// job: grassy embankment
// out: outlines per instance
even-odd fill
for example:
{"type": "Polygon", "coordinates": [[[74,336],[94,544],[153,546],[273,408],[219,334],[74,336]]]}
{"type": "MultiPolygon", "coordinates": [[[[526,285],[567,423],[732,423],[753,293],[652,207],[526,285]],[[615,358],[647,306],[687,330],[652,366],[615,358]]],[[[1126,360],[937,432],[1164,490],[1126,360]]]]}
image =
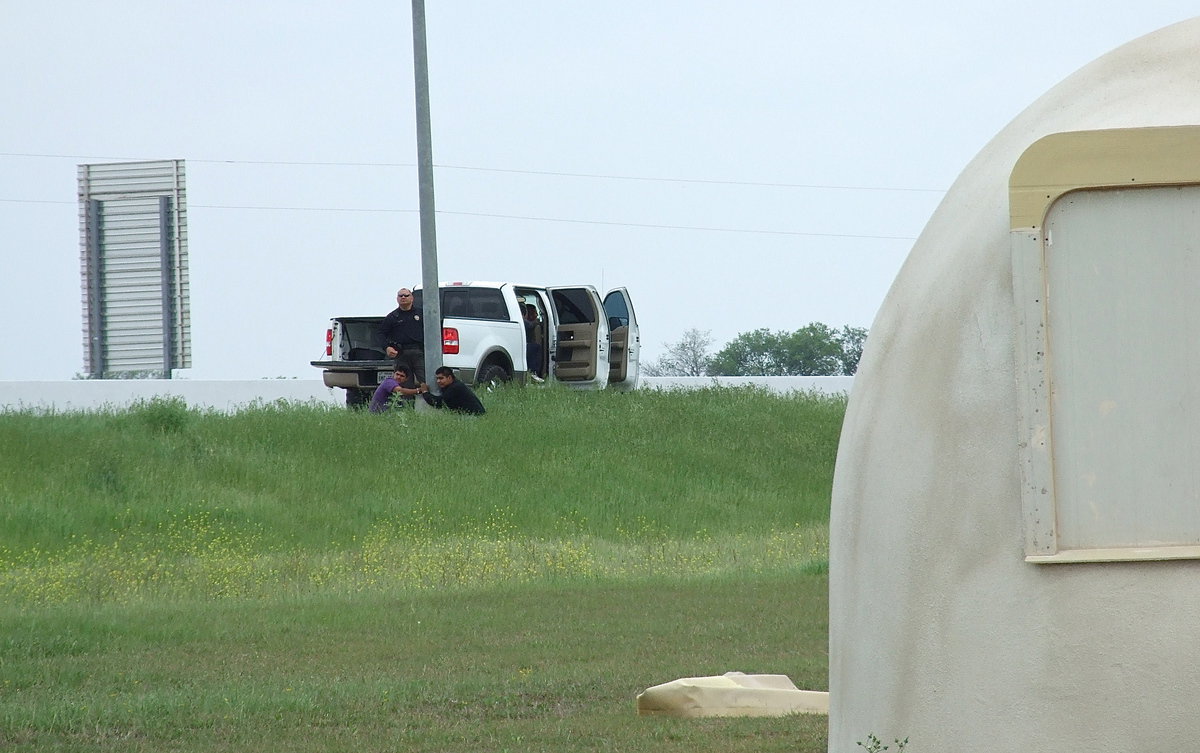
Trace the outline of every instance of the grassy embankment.
{"type": "Polygon", "coordinates": [[[518,388],[486,396],[489,416],[476,420],[438,413],[376,416],[319,408],[267,407],[230,416],[200,414],[169,402],[113,414],[0,415],[0,746],[34,750],[406,750],[824,750],[824,718],[691,721],[635,718],[631,702],[637,690],[678,677],[735,670],[788,673],[802,688],[826,687],[825,563],[829,486],[843,404],[837,400],[727,390],[619,395],[518,388]]]}

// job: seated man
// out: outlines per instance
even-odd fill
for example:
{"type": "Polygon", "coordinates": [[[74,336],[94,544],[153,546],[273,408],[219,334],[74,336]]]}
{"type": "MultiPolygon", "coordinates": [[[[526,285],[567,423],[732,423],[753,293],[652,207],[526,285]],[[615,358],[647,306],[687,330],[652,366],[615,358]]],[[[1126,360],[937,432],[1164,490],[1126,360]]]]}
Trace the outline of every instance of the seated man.
{"type": "Polygon", "coordinates": [[[403,397],[415,396],[419,391],[415,384],[410,381],[411,377],[408,367],[398,360],[392,376],[384,380],[377,388],[372,398],[369,408],[371,413],[381,413],[391,408],[392,395],[399,395],[403,397]]]}
{"type": "Polygon", "coordinates": [[[423,399],[429,404],[437,408],[444,407],[456,412],[475,415],[483,415],[485,411],[484,407],[475,394],[467,385],[456,379],[452,369],[444,365],[435,370],[435,380],[441,391],[441,395],[431,395],[426,384],[422,383],[420,389],[423,394],[423,399]]]}

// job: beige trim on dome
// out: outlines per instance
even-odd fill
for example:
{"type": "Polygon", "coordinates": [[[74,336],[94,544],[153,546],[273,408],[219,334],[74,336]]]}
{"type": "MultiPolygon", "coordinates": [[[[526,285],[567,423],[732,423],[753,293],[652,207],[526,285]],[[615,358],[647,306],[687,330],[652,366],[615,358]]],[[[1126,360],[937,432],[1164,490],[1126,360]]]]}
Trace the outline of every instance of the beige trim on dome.
{"type": "Polygon", "coordinates": [[[1010,229],[1023,230],[1040,228],[1051,205],[1064,194],[1077,190],[1084,189],[1200,184],[1200,126],[1173,126],[1068,132],[1051,134],[1033,143],[1019,158],[1010,176],[1010,229]]]}

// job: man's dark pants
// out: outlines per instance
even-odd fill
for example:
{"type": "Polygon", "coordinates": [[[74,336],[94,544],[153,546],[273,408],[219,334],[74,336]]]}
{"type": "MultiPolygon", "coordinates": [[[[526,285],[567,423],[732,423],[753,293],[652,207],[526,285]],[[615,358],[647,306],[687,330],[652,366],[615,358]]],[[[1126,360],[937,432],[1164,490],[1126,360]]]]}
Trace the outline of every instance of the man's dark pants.
{"type": "Polygon", "coordinates": [[[410,372],[414,377],[418,384],[426,382],[424,355],[423,349],[415,348],[405,348],[398,351],[397,359],[409,367],[410,372]]]}

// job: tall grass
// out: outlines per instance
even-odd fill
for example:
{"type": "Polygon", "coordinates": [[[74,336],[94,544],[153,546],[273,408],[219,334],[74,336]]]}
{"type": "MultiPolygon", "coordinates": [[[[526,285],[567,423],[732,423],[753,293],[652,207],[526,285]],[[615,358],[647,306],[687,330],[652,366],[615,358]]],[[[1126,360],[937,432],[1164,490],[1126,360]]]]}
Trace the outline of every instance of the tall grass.
{"type": "Polygon", "coordinates": [[[78,598],[127,599],[152,595],[250,596],[323,587],[341,591],[486,585],[506,581],[785,569],[822,560],[833,454],[843,407],[839,400],[809,395],[782,397],[755,390],[710,389],[691,392],[581,393],[564,390],[509,389],[488,394],[489,415],[477,419],[442,413],[393,412],[382,416],[320,407],[267,405],[233,415],[194,412],[178,401],[153,401],[122,412],[46,415],[25,412],[0,414],[0,595],[21,601],[52,602],[78,598]]]}
{"type": "Polygon", "coordinates": [[[727,389],[626,395],[529,388],[487,393],[484,418],[400,411],[382,416],[314,406],[265,405],[233,415],[193,411],[179,401],[155,401],[122,411],[62,414],[0,413],[0,748],[19,750],[363,750],[595,751],[630,750],[824,751],[824,718],[671,720],[634,717],[634,693],[676,677],[732,671],[786,673],[805,688],[825,688],[827,514],[833,462],[844,405],[839,399],[727,389]]]}

